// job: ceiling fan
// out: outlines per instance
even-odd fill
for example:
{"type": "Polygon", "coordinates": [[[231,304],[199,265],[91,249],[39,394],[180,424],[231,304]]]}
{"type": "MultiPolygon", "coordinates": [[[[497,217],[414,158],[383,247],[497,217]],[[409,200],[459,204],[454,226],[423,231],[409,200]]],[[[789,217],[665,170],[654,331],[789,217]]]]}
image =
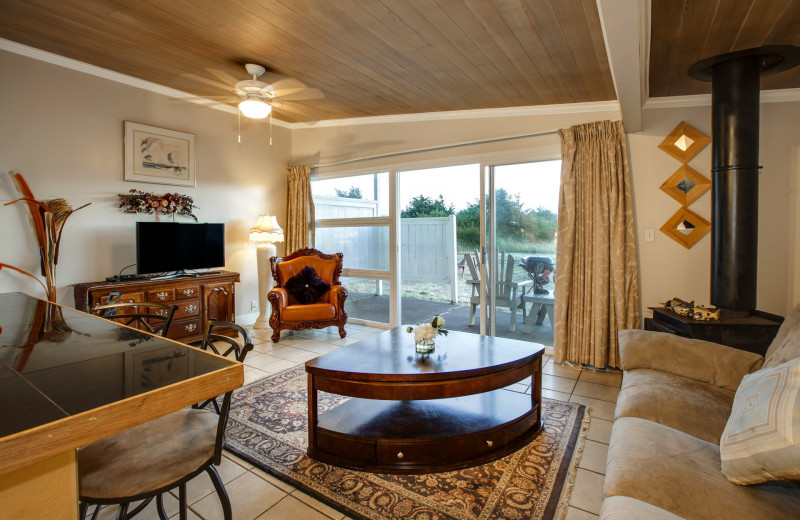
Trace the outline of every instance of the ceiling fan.
{"type": "Polygon", "coordinates": [[[291,78],[280,78],[270,83],[258,79],[267,72],[265,67],[257,64],[249,63],[244,66],[247,72],[253,78],[240,81],[223,71],[212,69],[205,69],[223,82],[217,81],[193,74],[185,74],[185,76],[228,91],[232,89],[233,95],[219,96],[203,96],[203,99],[214,100],[228,104],[237,104],[241,114],[251,119],[264,119],[274,110],[281,112],[294,113],[307,118],[314,115],[291,102],[296,101],[324,98],[324,94],[318,89],[309,87],[297,79],[291,78]]]}

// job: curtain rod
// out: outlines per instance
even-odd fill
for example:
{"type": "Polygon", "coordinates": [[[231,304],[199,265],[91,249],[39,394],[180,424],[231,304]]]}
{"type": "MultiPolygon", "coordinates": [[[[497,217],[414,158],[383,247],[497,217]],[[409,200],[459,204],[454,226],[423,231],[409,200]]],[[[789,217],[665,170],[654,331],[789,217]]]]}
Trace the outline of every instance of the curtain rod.
{"type": "Polygon", "coordinates": [[[379,154],[357,158],[344,160],[336,162],[311,166],[313,168],[336,166],[350,163],[390,157],[431,151],[435,151],[459,147],[512,140],[516,139],[534,137],[558,133],[558,130],[550,130],[541,132],[478,140],[444,145],[440,145],[409,150],[379,154]]]}

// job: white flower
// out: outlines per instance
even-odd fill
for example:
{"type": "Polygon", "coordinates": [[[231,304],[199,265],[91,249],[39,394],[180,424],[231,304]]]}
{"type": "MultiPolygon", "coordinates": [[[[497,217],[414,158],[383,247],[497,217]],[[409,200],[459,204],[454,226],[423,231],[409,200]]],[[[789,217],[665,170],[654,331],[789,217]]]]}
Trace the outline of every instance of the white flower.
{"type": "Polygon", "coordinates": [[[415,341],[420,341],[424,339],[434,339],[439,331],[429,323],[425,323],[420,325],[414,329],[414,335],[415,341]]]}

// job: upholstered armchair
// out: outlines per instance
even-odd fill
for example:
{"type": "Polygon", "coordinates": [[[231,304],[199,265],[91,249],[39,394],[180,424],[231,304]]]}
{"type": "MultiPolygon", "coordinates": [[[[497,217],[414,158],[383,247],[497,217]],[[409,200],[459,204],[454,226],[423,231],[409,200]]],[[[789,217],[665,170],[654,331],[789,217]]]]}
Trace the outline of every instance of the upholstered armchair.
{"type": "Polygon", "coordinates": [[[277,343],[280,338],[280,331],[284,329],[295,330],[316,329],[331,326],[338,326],[340,338],[344,338],[346,334],[344,327],[347,321],[347,315],[344,309],[344,303],[348,294],[346,288],[339,284],[339,277],[342,271],[343,259],[342,253],[329,255],[315,249],[308,248],[298,250],[286,257],[272,257],[270,261],[275,287],[268,292],[268,299],[273,309],[268,323],[273,330],[272,341],[277,343]]]}

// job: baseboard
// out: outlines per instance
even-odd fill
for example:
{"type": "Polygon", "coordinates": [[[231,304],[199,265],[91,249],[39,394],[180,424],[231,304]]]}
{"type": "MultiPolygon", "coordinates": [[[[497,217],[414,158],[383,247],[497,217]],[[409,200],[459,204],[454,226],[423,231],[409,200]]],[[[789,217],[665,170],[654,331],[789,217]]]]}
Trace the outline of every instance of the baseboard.
{"type": "Polygon", "coordinates": [[[250,313],[236,316],[236,323],[244,326],[253,324],[259,316],[258,312],[254,313],[250,313]]]}

